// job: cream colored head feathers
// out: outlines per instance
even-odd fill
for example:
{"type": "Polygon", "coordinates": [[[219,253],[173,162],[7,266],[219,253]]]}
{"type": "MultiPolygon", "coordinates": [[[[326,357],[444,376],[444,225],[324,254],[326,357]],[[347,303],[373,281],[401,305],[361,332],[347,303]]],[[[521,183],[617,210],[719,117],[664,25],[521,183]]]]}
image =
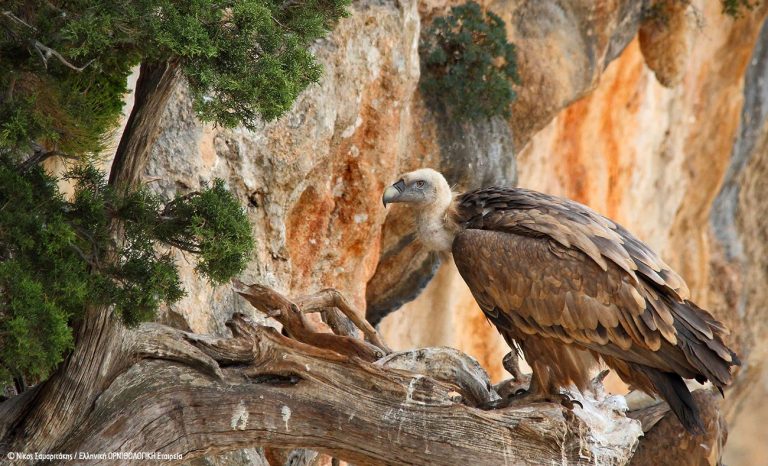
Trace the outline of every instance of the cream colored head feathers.
{"type": "Polygon", "coordinates": [[[397,181],[385,190],[382,198],[385,208],[388,203],[403,203],[411,205],[416,210],[417,234],[419,238],[429,249],[439,251],[450,251],[456,229],[448,217],[448,213],[454,198],[454,194],[442,174],[430,168],[424,168],[401,175],[397,181]]]}

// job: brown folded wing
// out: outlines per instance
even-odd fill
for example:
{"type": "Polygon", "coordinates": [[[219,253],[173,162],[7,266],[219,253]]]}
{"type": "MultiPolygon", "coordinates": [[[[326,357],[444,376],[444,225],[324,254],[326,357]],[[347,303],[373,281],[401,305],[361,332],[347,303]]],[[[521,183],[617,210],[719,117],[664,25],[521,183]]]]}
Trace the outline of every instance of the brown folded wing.
{"type": "Polygon", "coordinates": [[[689,293],[684,281],[647,247],[621,227],[580,204],[527,190],[490,188],[465,194],[458,199],[455,218],[462,228],[453,245],[454,258],[459,271],[483,309],[498,327],[511,326],[524,334],[544,337],[591,350],[604,356],[607,361],[623,361],[678,374],[686,378],[709,379],[720,388],[731,381],[729,367],[736,362],[734,354],[723,344],[722,336],[728,331],[708,313],[687,300],[689,293]]]}

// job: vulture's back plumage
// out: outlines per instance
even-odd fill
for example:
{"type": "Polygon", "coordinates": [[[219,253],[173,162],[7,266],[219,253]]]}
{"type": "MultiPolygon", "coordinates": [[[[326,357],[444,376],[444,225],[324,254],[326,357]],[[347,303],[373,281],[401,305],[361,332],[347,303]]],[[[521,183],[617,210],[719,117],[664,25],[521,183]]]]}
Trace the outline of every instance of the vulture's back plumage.
{"type": "Polygon", "coordinates": [[[450,216],[458,227],[452,248],[455,263],[483,311],[510,343],[519,345],[534,370],[532,384],[538,390],[551,392],[572,383],[583,390],[587,385],[590,370],[599,357],[625,381],[635,387],[664,398],[687,429],[695,433],[702,428],[697,408],[682,378],[709,380],[721,390],[732,381],[731,366],[739,364],[738,358],[723,342],[727,329],[707,312],[689,300],[689,291],[684,281],[648,247],[619,225],[579,203],[524,189],[486,188],[462,194],[453,203],[450,216]]]}

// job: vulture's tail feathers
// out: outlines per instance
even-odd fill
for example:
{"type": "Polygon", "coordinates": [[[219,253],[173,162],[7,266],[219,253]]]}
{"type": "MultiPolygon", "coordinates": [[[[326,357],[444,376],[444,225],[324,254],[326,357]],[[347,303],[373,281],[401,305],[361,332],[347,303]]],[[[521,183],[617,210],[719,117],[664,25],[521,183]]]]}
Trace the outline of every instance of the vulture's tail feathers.
{"type": "Polygon", "coordinates": [[[723,337],[727,330],[708,313],[691,302],[687,301],[682,303],[670,302],[671,311],[676,315],[675,324],[678,340],[678,346],[682,351],[694,370],[709,380],[719,389],[729,385],[733,378],[730,367],[740,365],[741,362],[737,356],[723,341],[723,337]]]}
{"type": "Polygon", "coordinates": [[[690,433],[696,435],[706,432],[700,416],[699,410],[683,379],[679,375],[668,372],[663,372],[659,370],[645,366],[635,366],[639,369],[647,376],[660,396],[667,402],[671,409],[684,427],[690,433]]]}

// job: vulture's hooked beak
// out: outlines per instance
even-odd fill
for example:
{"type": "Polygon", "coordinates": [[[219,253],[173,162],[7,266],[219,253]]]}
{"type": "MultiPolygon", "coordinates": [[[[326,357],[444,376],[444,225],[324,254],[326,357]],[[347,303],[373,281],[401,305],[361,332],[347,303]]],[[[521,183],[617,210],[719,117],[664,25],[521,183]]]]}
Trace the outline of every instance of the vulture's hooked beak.
{"type": "Polygon", "coordinates": [[[396,202],[401,194],[405,189],[405,182],[401,179],[391,186],[387,187],[383,194],[382,200],[385,208],[386,208],[387,204],[392,202],[396,202]]]}

